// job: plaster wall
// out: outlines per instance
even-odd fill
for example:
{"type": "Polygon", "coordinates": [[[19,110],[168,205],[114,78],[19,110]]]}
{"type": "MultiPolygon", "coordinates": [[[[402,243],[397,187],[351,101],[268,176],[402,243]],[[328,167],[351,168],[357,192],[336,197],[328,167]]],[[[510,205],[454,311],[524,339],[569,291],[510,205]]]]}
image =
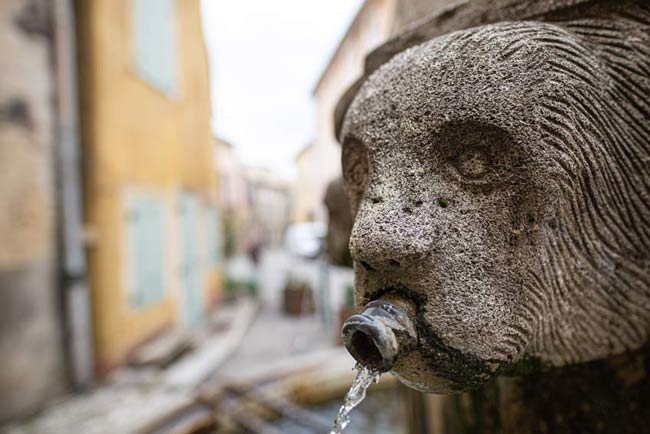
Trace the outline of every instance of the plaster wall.
{"type": "Polygon", "coordinates": [[[327,222],[327,212],[323,200],[327,186],[332,180],[340,176],[340,147],[335,139],[333,127],[334,110],[338,101],[347,88],[362,74],[364,57],[367,53],[380,44],[389,36],[395,9],[395,0],[369,0],[362,7],[337,49],[315,89],[314,96],[316,101],[317,131],[315,142],[299,157],[299,174],[296,185],[304,186],[296,191],[295,207],[302,211],[293,214],[302,220],[312,217],[315,221],[327,222]]]}
{"type": "Polygon", "coordinates": [[[248,234],[251,238],[273,246],[278,246],[283,243],[285,231],[289,221],[290,213],[290,201],[289,188],[285,180],[266,169],[254,167],[246,167],[246,175],[250,190],[252,208],[251,213],[252,233],[248,234]]]}
{"type": "Polygon", "coordinates": [[[232,145],[224,140],[215,138],[215,159],[219,180],[219,207],[222,214],[223,227],[223,252],[227,257],[244,251],[252,219],[252,197],[244,167],[239,160],[232,145]]]}
{"type": "Polygon", "coordinates": [[[311,143],[301,150],[295,160],[297,172],[297,178],[298,182],[295,182],[292,189],[292,199],[293,205],[291,211],[291,216],[292,222],[301,223],[308,222],[313,220],[313,203],[309,198],[309,194],[314,191],[314,178],[310,176],[312,168],[310,153],[313,145],[311,143]]]}
{"type": "MultiPolygon", "coordinates": [[[[182,322],[182,294],[180,275],[179,209],[182,196],[199,200],[201,209],[216,204],[216,180],[211,132],[208,70],[200,17],[200,1],[175,1],[175,24],[178,59],[176,63],[178,80],[174,91],[165,93],[141,78],[134,66],[134,56],[131,0],[88,0],[80,2],[79,16],[85,157],[86,221],[94,236],[94,242],[89,251],[90,280],[93,296],[96,349],[99,371],[105,371],[121,363],[134,347],[166,327],[182,322]],[[143,192],[164,203],[165,253],[165,290],[163,299],[145,308],[135,309],[129,301],[126,289],[126,226],[125,197],[132,192],[143,192]]],[[[215,268],[205,267],[200,278],[202,310],[219,297],[219,274],[215,268]]],[[[198,240],[205,236],[203,226],[199,229],[198,240]]],[[[204,254],[200,260],[206,265],[204,254]]]]}
{"type": "Polygon", "coordinates": [[[244,168],[238,158],[232,145],[220,139],[215,139],[215,162],[220,180],[219,201],[222,208],[232,210],[242,214],[246,214],[250,212],[250,200],[248,190],[248,185],[244,168]]]}

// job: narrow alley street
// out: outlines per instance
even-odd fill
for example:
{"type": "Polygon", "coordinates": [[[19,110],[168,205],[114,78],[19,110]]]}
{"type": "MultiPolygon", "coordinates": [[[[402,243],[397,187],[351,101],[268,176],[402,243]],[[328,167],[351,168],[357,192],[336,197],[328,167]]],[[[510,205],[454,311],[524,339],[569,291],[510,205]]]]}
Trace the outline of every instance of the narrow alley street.
{"type": "Polygon", "coordinates": [[[263,251],[259,267],[256,271],[248,257],[240,256],[227,263],[228,274],[241,279],[255,275],[260,284],[257,299],[245,298],[225,305],[194,334],[194,349],[163,369],[153,367],[145,368],[127,367],[117,372],[106,382],[85,393],[62,400],[25,423],[14,424],[4,428],[1,434],[68,434],[72,432],[82,432],[86,434],[136,434],[171,414],[189,405],[201,394],[211,394],[229,384],[249,383],[322,368],[327,365],[331,369],[351,373],[354,363],[343,347],[335,345],[338,325],[324,320],[321,307],[315,314],[294,317],[282,312],[282,292],[288,275],[308,281],[316,288],[323,290],[326,282],[331,295],[330,310],[340,302],[345,286],[351,283],[352,271],[341,267],[325,267],[321,261],[298,258],[281,249],[263,251]]]}
{"type": "Polygon", "coordinates": [[[227,264],[230,275],[242,278],[258,272],[259,279],[259,311],[244,341],[214,377],[218,381],[233,381],[251,374],[255,371],[264,371],[274,364],[296,357],[322,353],[326,351],[348,354],[340,347],[335,347],[339,331],[338,324],[334,323],[337,315],[336,308],[341,305],[346,287],[352,284],[353,277],[350,269],[328,265],[319,260],[310,260],[297,257],[282,249],[264,251],[258,271],[254,269],[252,263],[244,256],[239,257],[227,264]],[[318,310],[316,314],[295,317],[285,315],[282,311],[283,297],[283,289],[289,277],[307,281],[316,292],[318,310]],[[323,301],[328,299],[329,303],[325,307],[323,301]]]}

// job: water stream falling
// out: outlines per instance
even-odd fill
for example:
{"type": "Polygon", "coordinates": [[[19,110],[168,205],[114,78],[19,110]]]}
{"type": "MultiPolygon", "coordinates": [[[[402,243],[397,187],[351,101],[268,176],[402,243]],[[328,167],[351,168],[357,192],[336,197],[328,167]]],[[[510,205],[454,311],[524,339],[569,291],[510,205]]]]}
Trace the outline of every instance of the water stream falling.
{"type": "Polygon", "coordinates": [[[332,429],[329,434],[341,434],[344,429],[350,422],[350,412],[365,399],[367,388],[373,383],[378,383],[381,373],[370,369],[357,363],[356,367],[357,374],[350,389],[346,394],[344,404],[342,405],[336,418],[332,429]]]}

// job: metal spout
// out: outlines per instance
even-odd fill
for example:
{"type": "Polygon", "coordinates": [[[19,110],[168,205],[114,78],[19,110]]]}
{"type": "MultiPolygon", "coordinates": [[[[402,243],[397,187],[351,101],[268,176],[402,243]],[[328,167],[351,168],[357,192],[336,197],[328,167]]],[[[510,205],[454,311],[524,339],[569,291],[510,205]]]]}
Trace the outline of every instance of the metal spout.
{"type": "Polygon", "coordinates": [[[369,303],[361,314],[354,315],[348,318],[343,325],[342,334],[345,346],[349,352],[359,363],[372,369],[384,372],[390,370],[400,356],[407,353],[417,345],[417,336],[414,322],[415,308],[411,302],[407,300],[391,298],[376,300],[369,303]]]}

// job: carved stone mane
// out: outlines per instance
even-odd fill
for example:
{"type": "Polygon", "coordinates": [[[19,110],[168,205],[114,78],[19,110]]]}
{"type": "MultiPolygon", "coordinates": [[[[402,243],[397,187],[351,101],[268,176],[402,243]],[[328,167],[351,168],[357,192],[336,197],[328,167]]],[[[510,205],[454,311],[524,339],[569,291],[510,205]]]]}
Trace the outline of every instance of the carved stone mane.
{"type": "Polygon", "coordinates": [[[553,179],[547,179],[557,187],[557,225],[547,227],[548,234],[544,236],[545,252],[544,264],[537,273],[531,270],[530,283],[531,301],[540,320],[529,352],[557,364],[590,360],[638,348],[647,341],[650,330],[650,8],[639,7],[602,18],[588,18],[539,26],[540,32],[528,37],[522,35],[521,41],[503,51],[500,56],[507,57],[523,49],[522,42],[539,43],[549,54],[543,61],[549,81],[540,85],[536,117],[542,143],[548,147],[549,163],[556,165],[553,179]]]}

